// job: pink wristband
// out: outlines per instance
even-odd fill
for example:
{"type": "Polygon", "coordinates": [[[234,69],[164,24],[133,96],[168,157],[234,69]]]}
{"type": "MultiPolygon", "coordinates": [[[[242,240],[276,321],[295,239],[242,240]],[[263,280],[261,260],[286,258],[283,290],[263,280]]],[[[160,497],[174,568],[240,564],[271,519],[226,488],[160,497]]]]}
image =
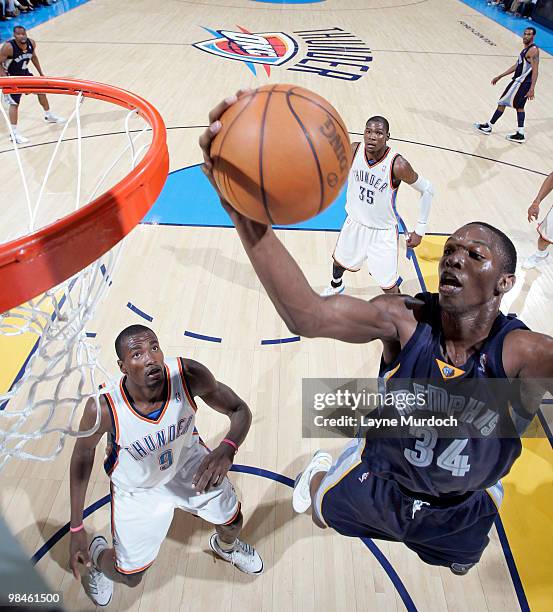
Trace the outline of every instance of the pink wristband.
{"type": "Polygon", "coordinates": [[[81,523],[78,527],[72,528],[74,527],[70,527],[70,532],[72,533],[76,533],[84,529],[84,523],[81,523]]]}
{"type": "Polygon", "coordinates": [[[226,438],[222,440],[222,443],[225,443],[229,445],[234,448],[235,454],[238,452],[238,447],[235,442],[227,438],[226,438]]]}

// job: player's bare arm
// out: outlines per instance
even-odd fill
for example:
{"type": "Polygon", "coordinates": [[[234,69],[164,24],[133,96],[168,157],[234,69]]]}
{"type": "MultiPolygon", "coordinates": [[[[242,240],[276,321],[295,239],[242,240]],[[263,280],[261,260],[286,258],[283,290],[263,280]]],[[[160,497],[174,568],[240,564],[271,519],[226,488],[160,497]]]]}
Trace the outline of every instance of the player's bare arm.
{"type": "MultiPolygon", "coordinates": [[[[292,333],[308,337],[327,337],[353,343],[363,343],[378,339],[390,342],[401,342],[412,334],[417,324],[409,297],[379,296],[369,302],[348,296],[321,297],[313,291],[298,265],[274,233],[271,227],[248,219],[236,211],[221,197],[221,202],[231,217],[248,256],[258,276],[277,311],[292,333]]],[[[237,100],[236,96],[231,96],[217,105],[209,114],[210,125],[201,135],[199,141],[204,157],[203,171],[217,190],[211,172],[213,166],[209,153],[212,140],[222,127],[219,118],[229,106],[237,100]]]]}
{"type": "Polygon", "coordinates": [[[537,47],[533,47],[527,54],[527,58],[530,63],[532,67],[532,77],[531,86],[526,96],[529,100],[533,100],[535,96],[535,86],[537,82],[538,77],[539,59],[539,51],[537,47]]]}
{"type": "Polygon", "coordinates": [[[11,45],[7,42],[2,45],[0,49],[0,76],[3,77],[9,76],[6,69],[6,62],[13,57],[13,50],[11,45]]]}
{"type": "Polygon", "coordinates": [[[244,440],[250,428],[252,417],[250,409],[244,401],[229,387],[215,378],[208,368],[196,361],[184,358],[185,374],[189,382],[192,394],[199,397],[209,406],[218,412],[225,415],[230,419],[231,425],[228,432],[219,446],[209,453],[202,462],[193,478],[193,483],[198,491],[202,492],[221,483],[232,465],[234,457],[237,451],[233,445],[239,447],[244,440]]]}
{"type": "Polygon", "coordinates": [[[528,210],[528,221],[537,220],[539,213],[539,208],[541,203],[545,197],[550,194],[553,189],[553,172],[551,172],[546,178],[542,184],[538,193],[538,194],[531,205],[528,210]]]}
{"type": "MultiPolygon", "coordinates": [[[[508,378],[526,379],[532,388],[532,393],[538,393],[540,399],[546,392],[553,393],[553,338],[545,334],[524,330],[515,330],[505,337],[503,352],[503,365],[508,378]]],[[[524,406],[530,413],[534,413],[540,408],[540,401],[524,406]]]]}
{"type": "Polygon", "coordinates": [[[493,78],[491,82],[492,85],[496,85],[499,80],[504,77],[515,72],[516,68],[516,64],[514,64],[508,69],[499,75],[493,78]]]}
{"type": "Polygon", "coordinates": [[[432,183],[427,179],[417,174],[407,160],[400,156],[395,161],[393,169],[394,186],[398,186],[403,181],[420,193],[420,197],[419,204],[420,208],[418,221],[414,231],[409,233],[407,237],[407,246],[411,248],[415,248],[420,244],[425,233],[430,214],[431,205],[434,194],[434,189],[432,183]]]}
{"type": "Polygon", "coordinates": [[[33,47],[33,54],[31,60],[31,61],[36,68],[40,76],[44,76],[38,57],[36,53],[36,43],[34,40],[30,40],[31,43],[33,47]]]}
{"type": "MultiPolygon", "coordinates": [[[[112,432],[113,427],[108,407],[102,396],[100,402],[101,412],[100,423],[96,433],[89,436],[77,438],[75,444],[71,458],[70,467],[70,486],[71,516],[70,527],[75,528],[82,525],[86,493],[94,461],[96,447],[105,433],[112,432]]],[[[70,532],[70,565],[75,578],[79,578],[78,564],[81,563],[89,567],[90,561],[88,550],[87,534],[84,528],[75,533],[70,532]]],[[[84,412],[79,427],[79,431],[89,431],[95,426],[97,419],[97,408],[94,398],[89,398],[85,406],[84,412]]]]}

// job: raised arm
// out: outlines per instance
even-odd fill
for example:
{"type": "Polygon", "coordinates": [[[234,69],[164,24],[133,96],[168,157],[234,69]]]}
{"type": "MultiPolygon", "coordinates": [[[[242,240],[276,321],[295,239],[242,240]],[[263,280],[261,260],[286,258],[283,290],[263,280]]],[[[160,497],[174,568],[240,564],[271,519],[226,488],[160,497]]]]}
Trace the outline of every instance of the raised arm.
{"type": "MultiPolygon", "coordinates": [[[[414,330],[415,318],[410,309],[408,299],[391,296],[380,296],[368,302],[348,296],[321,297],[313,291],[298,265],[270,227],[250,220],[234,210],[226,201],[221,201],[235,225],[246,252],[260,280],[277,311],[292,333],[308,337],[327,337],[354,343],[364,343],[375,339],[396,340],[402,336],[402,329],[410,326],[414,330]]],[[[209,155],[211,141],[221,128],[219,118],[228,107],[236,101],[236,96],[231,96],[214,108],[209,115],[210,127],[199,137],[204,159],[203,171],[216,189],[212,174],[212,163],[209,155]]]]}
{"type": "Polygon", "coordinates": [[[400,156],[395,161],[393,168],[393,172],[394,178],[398,185],[401,180],[408,184],[414,189],[420,193],[419,208],[419,217],[414,232],[410,232],[407,238],[407,246],[413,248],[419,245],[425,233],[430,214],[432,201],[434,194],[434,189],[432,183],[428,180],[415,172],[409,162],[400,156]]]}
{"type": "MultiPolygon", "coordinates": [[[[113,427],[110,414],[104,399],[100,397],[101,415],[100,422],[97,432],[89,436],[77,438],[75,444],[71,458],[70,467],[70,480],[71,528],[77,528],[83,524],[83,516],[86,493],[94,461],[96,447],[105,433],[111,432],[113,427]]],[[[70,564],[75,578],[79,579],[78,562],[89,566],[90,563],[86,532],[83,528],[78,531],[70,534],[70,564]]],[[[80,432],[90,430],[95,426],[97,418],[97,408],[94,398],[89,398],[86,404],[79,428],[80,432]]]]}
{"type": "Polygon", "coordinates": [[[193,478],[193,483],[198,491],[206,491],[211,485],[216,486],[221,483],[232,465],[234,456],[248,433],[252,418],[251,411],[245,402],[229,387],[215,378],[208,368],[196,361],[188,359],[182,359],[184,370],[193,396],[198,396],[209,406],[218,412],[227,416],[230,420],[230,429],[217,448],[210,452],[202,462],[193,478]]]}

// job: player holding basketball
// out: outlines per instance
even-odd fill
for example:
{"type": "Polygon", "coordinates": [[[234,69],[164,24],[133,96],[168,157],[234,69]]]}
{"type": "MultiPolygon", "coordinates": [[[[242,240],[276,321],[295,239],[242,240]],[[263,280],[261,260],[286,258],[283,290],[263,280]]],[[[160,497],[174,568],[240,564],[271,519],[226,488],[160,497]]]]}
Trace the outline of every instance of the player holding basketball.
{"type": "MultiPolygon", "coordinates": [[[[549,244],[553,243],[553,206],[551,206],[541,223],[536,227],[539,235],[538,239],[536,252],[528,257],[521,266],[525,269],[529,269],[537,267],[543,264],[548,256],[548,250],[549,244]]],[[[542,201],[553,189],[553,171],[545,179],[534,201],[528,209],[528,221],[531,222],[538,219],[540,205],[542,201]]]]}
{"type": "MultiPolygon", "coordinates": [[[[427,563],[449,567],[457,574],[464,574],[481,558],[503,494],[499,479],[507,473],[522,450],[518,434],[512,431],[515,421],[519,433],[533,416],[529,409],[513,402],[510,413],[505,404],[496,412],[497,394],[482,382],[487,378],[503,379],[508,386],[515,379],[544,378],[550,382],[553,375],[553,338],[533,332],[514,316],[504,316],[499,309],[501,299],[515,284],[516,251],[511,241],[502,231],[483,223],[470,223],[456,230],[446,242],[439,266],[439,293],[422,293],[414,297],[383,294],[367,302],[350,296],[337,295],[325,298],[314,293],[299,267],[269,226],[251,221],[221,201],[233,221],[250,261],[282,319],[293,333],[307,337],[325,337],[359,344],[379,339],[384,343],[380,373],[392,387],[415,379],[433,379],[442,386],[463,382],[483,381],[471,387],[480,397],[451,396],[460,425],[453,439],[439,435],[433,427],[423,427],[402,438],[392,432],[388,439],[353,440],[335,463],[329,454],[318,451],[294,485],[293,507],[301,513],[313,505],[313,520],[319,527],[331,527],[345,536],[368,537],[403,542],[427,563]],[[511,429],[511,437],[503,438],[492,434],[511,429]]],[[[200,137],[206,176],[211,180],[210,142],[220,129],[219,117],[235,98],[230,97],[212,110],[209,117],[210,126],[200,137]]]]}
{"type": "Polygon", "coordinates": [[[497,109],[488,123],[478,123],[474,124],[475,129],[487,135],[491,134],[492,127],[503,114],[507,106],[511,106],[516,110],[518,128],[514,134],[505,137],[516,144],[525,142],[524,128],[525,118],[524,108],[527,100],[533,100],[535,96],[535,88],[538,78],[539,50],[534,41],[537,29],[529,27],[524,30],[523,37],[523,43],[524,47],[516,63],[507,70],[498,76],[493,78],[491,82],[493,86],[503,77],[513,73],[513,78],[499,99],[497,109]]]}
{"type": "MultiPolygon", "coordinates": [[[[33,76],[28,68],[29,61],[33,63],[40,76],[44,76],[36,51],[36,42],[28,37],[26,30],[23,26],[15,26],[13,30],[14,38],[5,42],[0,50],[0,77],[11,76],[33,76]]],[[[5,102],[9,107],[9,117],[16,144],[23,144],[30,141],[20,133],[17,126],[19,106],[22,94],[8,94],[3,96],[5,102]]],[[[50,109],[46,94],[37,94],[39,102],[44,110],[44,120],[50,123],[64,123],[65,119],[54,114],[50,109]]]]}
{"type": "Polygon", "coordinates": [[[409,162],[387,145],[389,138],[389,123],[383,116],[373,116],[366,122],[363,147],[359,142],[352,143],[353,162],[349,173],[346,201],[347,217],[339,235],[333,256],[333,277],[330,284],[323,292],[323,296],[341,293],[346,289],[342,279],[345,270],[357,272],[366,259],[369,271],[385,293],[399,293],[398,258],[398,221],[395,202],[400,183],[404,181],[421,194],[419,220],[414,231],[407,235],[407,247],[414,248],[419,245],[425,233],[434,192],[432,184],[414,171],[409,162]]]}
{"type": "MultiPolygon", "coordinates": [[[[195,361],[181,358],[165,359],[154,331],[142,325],[133,325],[121,331],[115,343],[119,366],[123,376],[116,391],[101,396],[101,419],[99,428],[95,434],[77,439],[72,455],[70,473],[71,519],[70,561],[74,576],[78,579],[78,563],[85,563],[89,568],[87,593],[97,605],[107,605],[111,599],[114,581],[136,587],[156,557],[171,524],[175,508],[180,508],[214,524],[216,531],[209,541],[214,552],[246,573],[261,574],[264,564],[255,549],[238,539],[243,521],[240,505],[232,485],[226,476],[238,448],[245,438],[251,423],[251,413],[247,405],[226,385],[217,381],[206,367],[195,361]],[[105,538],[97,535],[88,546],[83,521],[85,497],[97,445],[107,432],[110,441],[104,466],[111,480],[111,507],[113,548],[109,548],[105,538]],[[202,443],[195,428],[196,396],[202,398],[211,408],[228,416],[231,422],[230,430],[219,446],[210,452],[202,443]]],[[[94,427],[97,416],[96,403],[91,397],[86,404],[80,427],[81,432],[94,427]]]]}

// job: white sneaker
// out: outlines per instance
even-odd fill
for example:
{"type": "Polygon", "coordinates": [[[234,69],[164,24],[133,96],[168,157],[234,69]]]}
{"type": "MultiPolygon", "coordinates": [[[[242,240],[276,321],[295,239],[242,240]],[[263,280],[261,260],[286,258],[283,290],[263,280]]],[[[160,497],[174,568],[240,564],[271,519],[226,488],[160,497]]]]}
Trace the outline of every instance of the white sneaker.
{"type": "Polygon", "coordinates": [[[254,548],[241,540],[237,539],[233,550],[229,552],[225,551],[219,546],[217,532],[211,536],[209,543],[212,550],[221,558],[229,562],[243,572],[253,575],[262,574],[264,567],[262,559],[254,548]]]}
{"type": "Polygon", "coordinates": [[[539,257],[534,253],[525,259],[521,267],[526,270],[535,268],[543,265],[546,261],[550,253],[547,253],[545,257],[539,257]]]}
{"type": "Polygon", "coordinates": [[[298,513],[302,513],[307,511],[311,505],[311,501],[310,484],[312,475],[317,472],[326,472],[332,467],[332,457],[329,453],[322,451],[317,451],[304,471],[298,475],[295,481],[292,501],[293,509],[298,513]]]}
{"type": "Polygon", "coordinates": [[[335,286],[330,285],[323,290],[320,294],[320,295],[324,297],[343,293],[345,289],[345,285],[343,282],[337,287],[333,287],[335,286]]]}
{"type": "Polygon", "coordinates": [[[66,122],[66,119],[60,116],[58,116],[51,112],[50,112],[44,115],[44,117],[45,121],[51,123],[58,124],[62,124],[66,122]]]}
{"type": "Polygon", "coordinates": [[[26,138],[22,134],[18,132],[14,132],[14,135],[13,139],[10,133],[10,139],[11,141],[15,141],[16,144],[24,144],[30,142],[30,139],[26,138]]]}
{"type": "Polygon", "coordinates": [[[114,584],[108,577],[96,568],[96,562],[101,551],[109,548],[107,541],[103,536],[96,536],[91,542],[89,548],[89,554],[92,561],[92,567],[90,568],[88,576],[83,579],[83,583],[86,591],[91,600],[97,605],[103,607],[108,605],[112,599],[114,584]]]}

